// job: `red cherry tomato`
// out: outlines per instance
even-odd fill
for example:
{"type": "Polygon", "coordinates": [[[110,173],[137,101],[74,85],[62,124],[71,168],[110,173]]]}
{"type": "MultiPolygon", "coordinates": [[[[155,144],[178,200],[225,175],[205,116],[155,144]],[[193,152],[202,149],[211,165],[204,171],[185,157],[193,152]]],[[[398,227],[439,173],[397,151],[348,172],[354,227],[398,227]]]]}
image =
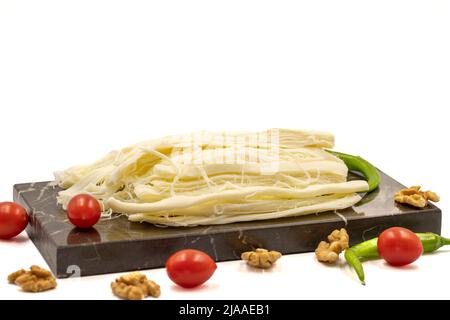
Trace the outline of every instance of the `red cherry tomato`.
{"type": "Polygon", "coordinates": [[[423,252],[423,246],[418,236],[410,230],[399,227],[394,227],[386,230],[379,236],[377,244],[378,248],[378,252],[381,257],[390,264],[394,266],[402,266],[410,264],[419,258],[423,252]]]}
{"type": "Polygon", "coordinates": [[[22,232],[26,227],[28,223],[28,215],[26,211],[23,207],[18,204],[11,202],[2,202],[0,205],[0,239],[9,239],[16,236],[22,232]]]}
{"type": "Polygon", "coordinates": [[[166,270],[169,277],[172,281],[184,288],[192,288],[200,285],[207,281],[214,273],[217,267],[217,265],[211,257],[205,253],[194,249],[185,249],[175,253],[166,261],[166,270]]]}
{"type": "Polygon", "coordinates": [[[76,196],[71,199],[67,207],[67,214],[69,219],[76,227],[83,228],[89,228],[96,224],[100,218],[101,214],[101,208],[99,203],[94,197],[85,194],[81,194],[76,196]]]}

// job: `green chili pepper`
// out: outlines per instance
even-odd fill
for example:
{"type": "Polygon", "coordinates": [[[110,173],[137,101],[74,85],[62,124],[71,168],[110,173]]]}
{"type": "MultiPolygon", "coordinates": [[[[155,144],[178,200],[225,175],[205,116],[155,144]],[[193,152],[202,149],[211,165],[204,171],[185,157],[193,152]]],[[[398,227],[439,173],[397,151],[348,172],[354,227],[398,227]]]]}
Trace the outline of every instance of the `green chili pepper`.
{"type": "Polygon", "coordinates": [[[378,238],[374,238],[374,239],[369,240],[356,245],[350,248],[355,252],[359,259],[374,259],[379,258],[378,248],[377,247],[378,238]]]}
{"type": "Polygon", "coordinates": [[[367,181],[369,186],[368,192],[370,192],[377,188],[380,182],[381,177],[378,171],[371,163],[364,159],[360,157],[329,150],[326,151],[341,159],[346,165],[350,171],[357,171],[363,174],[367,181]]]}
{"type": "Polygon", "coordinates": [[[360,281],[364,286],[365,284],[365,276],[363,267],[361,261],[355,252],[355,251],[349,248],[345,252],[345,258],[348,264],[352,266],[357,274],[360,281]]]}
{"type": "Polygon", "coordinates": [[[442,237],[433,233],[417,233],[422,243],[424,249],[424,253],[429,253],[433,252],[446,245],[450,245],[450,239],[442,237]]]}
{"type": "MultiPolygon", "coordinates": [[[[364,270],[363,272],[362,262],[366,260],[379,258],[379,255],[377,246],[378,238],[375,238],[356,245],[346,250],[345,254],[345,258],[347,262],[350,266],[354,268],[361,282],[365,285],[364,270]]],[[[423,246],[424,253],[429,253],[433,252],[446,245],[450,245],[450,238],[445,238],[433,233],[416,233],[420,240],[423,246]]]]}

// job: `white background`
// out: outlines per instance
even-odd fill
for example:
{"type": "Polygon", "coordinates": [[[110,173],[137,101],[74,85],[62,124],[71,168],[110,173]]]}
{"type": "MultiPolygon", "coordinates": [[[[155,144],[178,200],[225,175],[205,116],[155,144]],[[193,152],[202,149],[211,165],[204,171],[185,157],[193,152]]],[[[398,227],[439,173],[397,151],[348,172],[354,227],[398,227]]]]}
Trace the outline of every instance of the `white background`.
{"type": "MultiPolygon", "coordinates": [[[[142,140],[203,129],[218,130],[260,130],[273,127],[308,128],[330,131],[336,135],[336,149],[363,156],[406,185],[420,184],[439,193],[443,212],[443,233],[450,237],[449,200],[448,144],[449,128],[447,111],[450,106],[450,2],[442,0],[412,1],[245,1],[97,1],[10,1],[0,0],[0,200],[11,200],[13,183],[50,180],[54,170],[94,160],[111,150],[142,140]]],[[[312,254],[284,256],[274,270],[263,274],[249,270],[240,262],[220,263],[216,274],[206,286],[192,291],[178,289],[170,284],[164,270],[151,270],[145,273],[162,285],[162,298],[203,299],[258,298],[448,298],[450,253],[450,249],[424,257],[410,267],[396,270],[379,261],[365,264],[368,286],[362,287],[345,267],[327,268],[317,263],[312,254]]],[[[2,280],[0,284],[0,298],[26,299],[31,298],[113,298],[108,287],[115,274],[97,277],[60,281],[58,290],[37,295],[22,293],[2,280]]],[[[12,271],[33,264],[46,265],[24,233],[14,241],[0,242],[0,280],[12,271]]]]}

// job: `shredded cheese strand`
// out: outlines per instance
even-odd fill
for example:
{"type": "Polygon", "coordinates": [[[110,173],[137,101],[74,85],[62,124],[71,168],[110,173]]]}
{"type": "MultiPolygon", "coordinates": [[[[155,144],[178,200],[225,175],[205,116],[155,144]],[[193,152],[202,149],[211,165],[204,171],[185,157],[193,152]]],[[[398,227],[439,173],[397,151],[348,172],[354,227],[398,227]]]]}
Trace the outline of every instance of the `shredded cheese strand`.
{"type": "Polygon", "coordinates": [[[288,217],[342,209],[351,206],[361,199],[355,192],[367,191],[368,185],[366,181],[347,181],[348,169],[340,159],[326,152],[323,148],[333,148],[334,136],[324,132],[280,129],[271,129],[260,133],[220,133],[202,132],[181,136],[176,136],[142,142],[110,153],[91,165],[73,167],[55,173],[56,182],[64,189],[58,193],[58,202],[65,208],[72,197],[81,193],[91,194],[99,200],[104,211],[104,218],[111,218],[111,212],[127,215],[131,221],[144,222],[169,226],[187,226],[217,224],[288,217]]]}

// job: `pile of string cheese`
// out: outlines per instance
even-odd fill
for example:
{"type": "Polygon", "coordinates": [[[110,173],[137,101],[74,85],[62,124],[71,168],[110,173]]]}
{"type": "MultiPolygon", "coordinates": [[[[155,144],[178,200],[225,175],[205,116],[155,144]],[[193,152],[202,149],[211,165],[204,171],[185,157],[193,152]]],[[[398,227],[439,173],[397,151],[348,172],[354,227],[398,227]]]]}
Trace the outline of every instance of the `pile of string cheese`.
{"type": "Polygon", "coordinates": [[[289,217],[342,209],[352,206],[362,198],[355,192],[368,191],[367,181],[347,181],[348,169],[344,162],[323,149],[334,146],[334,135],[320,132],[279,129],[272,129],[258,133],[222,133],[202,132],[142,142],[111,153],[91,165],[74,167],[55,173],[56,181],[64,190],[58,193],[58,203],[65,208],[72,197],[78,194],[90,194],[99,200],[105,211],[128,215],[129,221],[153,223],[157,225],[178,226],[208,225],[289,217]]]}

